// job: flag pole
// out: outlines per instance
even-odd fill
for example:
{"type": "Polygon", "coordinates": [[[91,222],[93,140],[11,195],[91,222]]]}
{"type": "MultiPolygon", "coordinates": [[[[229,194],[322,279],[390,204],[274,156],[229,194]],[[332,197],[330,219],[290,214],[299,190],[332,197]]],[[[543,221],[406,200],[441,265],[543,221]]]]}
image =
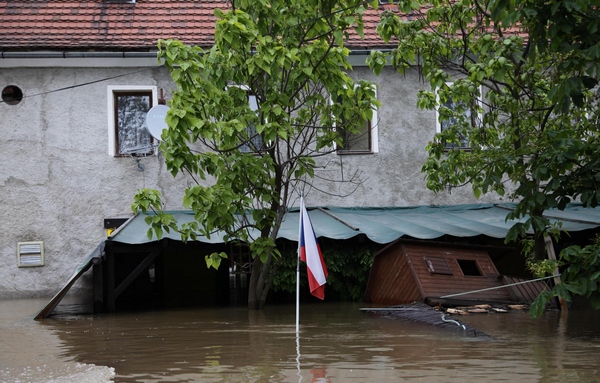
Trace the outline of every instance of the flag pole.
{"type": "Polygon", "coordinates": [[[296,286],[296,333],[300,332],[299,331],[299,302],[300,278],[300,260],[298,255],[297,266],[296,278],[297,276],[296,286]]]}
{"type": "Polygon", "coordinates": [[[300,250],[301,239],[300,237],[302,232],[303,218],[303,207],[304,203],[303,196],[301,193],[300,204],[300,214],[299,223],[298,246],[297,260],[296,277],[296,333],[299,334],[299,318],[300,312],[299,308],[300,296],[300,250]]]}

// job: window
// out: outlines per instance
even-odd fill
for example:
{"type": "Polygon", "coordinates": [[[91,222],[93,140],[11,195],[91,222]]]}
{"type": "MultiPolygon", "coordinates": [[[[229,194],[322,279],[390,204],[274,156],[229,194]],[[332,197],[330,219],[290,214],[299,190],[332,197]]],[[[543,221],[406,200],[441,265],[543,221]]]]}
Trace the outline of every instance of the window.
{"type": "MultiPolygon", "coordinates": [[[[242,143],[239,149],[241,152],[248,153],[254,153],[258,152],[264,148],[264,141],[263,137],[259,134],[254,124],[249,124],[246,130],[248,140],[242,143]]],[[[248,101],[251,111],[258,111],[259,107],[258,102],[256,95],[252,93],[249,87],[244,85],[230,85],[233,87],[244,90],[246,93],[248,101]]]]}
{"type": "Polygon", "coordinates": [[[339,154],[346,153],[353,153],[358,152],[371,153],[372,143],[371,131],[372,127],[371,121],[363,121],[358,132],[354,133],[344,130],[340,132],[342,139],[343,145],[337,149],[339,154]]]}
{"type": "MultiPolygon", "coordinates": [[[[442,104],[436,112],[436,133],[440,133],[452,126],[456,125],[460,122],[456,116],[451,116],[441,121],[440,118],[442,117],[440,111],[441,107],[444,107],[452,111],[456,111],[460,107],[463,111],[464,118],[471,122],[471,126],[474,127],[475,123],[474,119],[475,107],[478,101],[474,100],[471,107],[466,107],[465,102],[454,102],[450,97],[446,102],[442,104]]],[[[447,148],[455,148],[466,149],[470,148],[468,137],[461,134],[459,134],[460,143],[450,142],[445,144],[447,148]]],[[[448,83],[450,86],[452,83],[448,83]]],[[[481,95],[481,88],[480,93],[481,95]]]]}
{"type": "Polygon", "coordinates": [[[115,156],[138,155],[148,155],[154,153],[153,140],[146,126],[146,114],[157,103],[157,94],[156,87],[152,86],[119,87],[113,86],[108,86],[108,127],[109,145],[108,149],[109,155],[115,156]]]}
{"type": "Polygon", "coordinates": [[[467,260],[457,259],[457,262],[464,276],[482,276],[482,273],[480,271],[476,261],[474,260],[467,260]]]}
{"type": "MultiPolygon", "coordinates": [[[[264,141],[262,136],[257,132],[256,128],[252,123],[246,129],[249,139],[247,142],[243,143],[240,149],[241,152],[250,153],[257,152],[263,148],[264,148],[264,141]]],[[[252,111],[258,111],[258,104],[256,95],[252,94],[249,89],[246,88],[248,99],[249,104],[252,111]]]]}
{"type": "Polygon", "coordinates": [[[373,108],[373,112],[371,120],[366,120],[362,122],[358,131],[353,133],[348,131],[342,130],[340,132],[342,143],[341,147],[336,148],[338,154],[369,154],[378,152],[377,112],[377,108],[373,108]]]}

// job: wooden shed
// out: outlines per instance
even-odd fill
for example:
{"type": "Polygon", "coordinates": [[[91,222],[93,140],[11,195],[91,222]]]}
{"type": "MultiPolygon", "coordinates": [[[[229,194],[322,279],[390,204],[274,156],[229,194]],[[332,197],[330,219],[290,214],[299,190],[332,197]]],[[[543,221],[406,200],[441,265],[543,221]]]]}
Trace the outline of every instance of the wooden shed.
{"type": "Polygon", "coordinates": [[[491,258],[485,250],[478,248],[465,247],[436,243],[414,243],[397,241],[383,249],[376,255],[365,295],[366,302],[382,305],[395,305],[427,301],[432,302],[465,304],[482,302],[489,303],[529,303],[546,287],[542,282],[513,285],[525,280],[521,278],[507,277],[499,274],[491,258]],[[451,299],[444,299],[440,297],[485,289],[489,290],[464,295],[451,299]],[[497,288],[511,283],[512,286],[497,288]]]}

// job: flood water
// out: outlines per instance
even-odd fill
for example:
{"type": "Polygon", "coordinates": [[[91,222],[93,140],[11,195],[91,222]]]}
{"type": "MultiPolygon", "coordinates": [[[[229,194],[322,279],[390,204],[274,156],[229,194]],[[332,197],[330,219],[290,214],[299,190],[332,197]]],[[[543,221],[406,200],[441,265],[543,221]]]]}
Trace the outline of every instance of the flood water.
{"type": "Polygon", "coordinates": [[[372,382],[600,382],[600,313],[587,311],[571,311],[567,317],[550,311],[541,319],[531,320],[526,312],[512,312],[505,314],[476,314],[461,316],[460,320],[490,335],[493,339],[476,338],[427,325],[360,311],[362,304],[317,302],[302,305],[300,335],[296,339],[294,306],[271,306],[262,311],[249,311],[242,307],[206,308],[107,315],[82,315],[60,314],[35,323],[32,318],[46,302],[42,300],[21,300],[17,301],[0,301],[0,382],[245,382],[303,382],[307,383],[372,382]]]}

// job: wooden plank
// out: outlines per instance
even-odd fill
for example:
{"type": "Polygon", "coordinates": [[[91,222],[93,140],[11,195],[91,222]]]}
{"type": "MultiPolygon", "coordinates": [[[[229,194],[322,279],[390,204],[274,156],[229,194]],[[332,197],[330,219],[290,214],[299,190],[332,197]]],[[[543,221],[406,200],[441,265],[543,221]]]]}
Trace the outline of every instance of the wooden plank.
{"type": "Polygon", "coordinates": [[[83,262],[76,270],[64,286],[50,301],[34,318],[35,320],[39,320],[49,316],[64,297],[72,286],[92,265],[95,258],[101,257],[104,250],[105,241],[102,241],[83,262]]]}
{"type": "Polygon", "coordinates": [[[96,313],[103,311],[104,307],[103,273],[103,267],[101,259],[95,259],[93,262],[93,312],[96,313]]]}
{"type": "Polygon", "coordinates": [[[411,302],[419,299],[420,295],[404,256],[401,251],[400,245],[395,247],[389,247],[379,253],[375,259],[370,276],[367,289],[365,296],[365,301],[381,304],[397,304],[411,302]]]}
{"type": "Polygon", "coordinates": [[[106,274],[107,272],[106,281],[106,303],[108,312],[111,313],[116,311],[115,281],[115,255],[112,251],[108,251],[105,258],[106,260],[106,274]]]}
{"type": "Polygon", "coordinates": [[[119,285],[115,290],[114,295],[115,299],[149,266],[161,252],[153,252],[148,255],[119,285]]]}
{"type": "Polygon", "coordinates": [[[530,282],[528,283],[523,283],[529,280],[525,278],[507,276],[503,276],[502,281],[504,285],[510,285],[516,283],[521,283],[523,284],[515,285],[506,287],[514,301],[518,303],[523,303],[530,304],[543,290],[547,288],[545,283],[541,281],[530,282]]]}

